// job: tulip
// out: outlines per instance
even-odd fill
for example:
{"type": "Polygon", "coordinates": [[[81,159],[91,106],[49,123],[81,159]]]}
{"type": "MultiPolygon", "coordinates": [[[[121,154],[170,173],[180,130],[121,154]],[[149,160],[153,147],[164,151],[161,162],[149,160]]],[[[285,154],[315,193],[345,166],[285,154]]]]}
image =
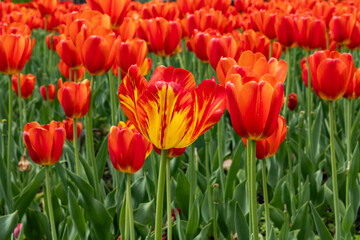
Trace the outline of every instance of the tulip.
{"type": "Polygon", "coordinates": [[[36,122],[27,123],[24,128],[23,136],[25,144],[28,150],[30,156],[33,161],[37,164],[47,166],[57,163],[62,153],[63,145],[65,141],[66,135],[65,129],[63,127],[61,122],[51,121],[50,124],[45,125],[41,125],[36,122]]]}
{"type": "Polygon", "coordinates": [[[334,40],[334,41],[343,45],[346,45],[350,43],[351,39],[352,32],[354,28],[356,20],[355,16],[351,14],[344,14],[346,15],[338,16],[333,16],[329,24],[330,32],[331,36],[334,40]]]}
{"type": "Polygon", "coordinates": [[[212,29],[210,29],[204,32],[201,32],[197,30],[194,30],[194,32],[191,37],[188,41],[188,47],[189,51],[193,51],[198,58],[202,61],[204,62],[208,62],[209,58],[207,52],[207,47],[211,39],[215,36],[220,36],[218,32],[212,29]]]}
{"type": "MultiPolygon", "coordinates": [[[[26,74],[28,75],[20,74],[21,97],[24,99],[30,98],[32,94],[35,86],[36,81],[36,77],[32,74],[26,74]]],[[[12,88],[15,92],[18,97],[18,74],[14,74],[12,77],[12,88]]]]}
{"type": "Polygon", "coordinates": [[[20,233],[22,225],[22,223],[19,223],[15,229],[14,230],[13,234],[15,239],[18,239],[18,237],[20,233]]]}
{"type": "Polygon", "coordinates": [[[296,93],[290,93],[288,98],[288,102],[287,105],[288,109],[292,111],[296,109],[298,102],[298,98],[296,93]]]}
{"type": "Polygon", "coordinates": [[[298,33],[298,45],[305,50],[308,51],[320,48],[321,49],[326,49],[326,25],[324,21],[320,19],[318,19],[311,17],[299,17],[297,20],[296,24],[296,28],[298,33]]]}
{"type": "MultiPolygon", "coordinates": [[[[124,79],[119,88],[119,98],[121,107],[126,115],[144,137],[149,141],[157,148],[162,150],[157,195],[155,233],[155,239],[161,239],[162,209],[165,173],[165,165],[169,172],[169,161],[166,161],[167,149],[176,148],[184,148],[188,146],[196,140],[201,135],[219,121],[225,110],[225,93],[224,89],[212,80],[206,79],[196,88],[196,83],[192,74],[186,70],[182,69],[167,68],[162,65],[156,68],[149,83],[141,74],[137,66],[135,65],[130,67],[128,74],[124,79]]],[[[168,220],[169,225],[168,230],[171,229],[171,221],[168,220]]],[[[168,202],[168,212],[169,210],[169,200],[168,202]]]]}
{"type": "Polygon", "coordinates": [[[47,101],[47,90],[49,90],[48,93],[49,98],[49,102],[51,102],[55,99],[56,87],[54,84],[49,84],[47,89],[44,85],[40,86],[40,93],[44,100],[47,101]]]}
{"type": "Polygon", "coordinates": [[[159,17],[161,17],[169,21],[175,20],[179,18],[180,11],[175,2],[166,2],[154,0],[156,1],[146,2],[145,2],[142,7],[140,14],[142,19],[149,19],[159,17]]]}
{"type": "Polygon", "coordinates": [[[58,44],[56,48],[56,50],[58,54],[64,63],[70,68],[78,69],[82,66],[82,62],[81,57],[77,50],[77,49],[74,43],[71,39],[64,39],[66,40],[61,40],[58,44]]]}
{"type": "Polygon", "coordinates": [[[275,30],[277,38],[277,41],[283,46],[287,48],[292,48],[296,46],[297,42],[297,34],[295,26],[296,23],[293,15],[279,15],[277,16],[276,17],[275,26],[275,30]]]}
{"type": "Polygon", "coordinates": [[[350,42],[346,45],[346,47],[352,50],[358,49],[360,46],[360,22],[357,21],[354,27],[350,38],[350,42]]]}
{"type": "Polygon", "coordinates": [[[215,37],[210,40],[207,46],[207,55],[209,59],[209,61],[214,70],[215,69],[216,69],[218,63],[222,56],[223,57],[230,57],[236,59],[238,59],[240,50],[236,40],[235,39],[232,35],[222,35],[224,36],[215,37]]]}
{"type": "Polygon", "coordinates": [[[120,26],[116,29],[114,29],[114,32],[118,35],[116,36],[120,36],[122,41],[125,41],[130,40],[135,38],[137,32],[139,27],[138,22],[138,20],[135,20],[129,17],[125,17],[124,20],[120,26]]]}
{"type": "Polygon", "coordinates": [[[36,2],[39,10],[42,16],[49,15],[51,15],[55,10],[59,2],[59,0],[37,0],[36,2]]]}
{"type": "Polygon", "coordinates": [[[35,44],[35,39],[31,41],[30,36],[25,36],[18,34],[4,34],[0,36],[0,59],[2,59],[0,62],[0,72],[1,72],[7,75],[12,75],[20,72],[23,68],[25,64],[30,58],[34,44],[35,44]]]}
{"type": "Polygon", "coordinates": [[[178,20],[174,21],[168,21],[163,18],[156,18],[154,19],[149,19],[147,22],[147,28],[149,36],[149,50],[153,52],[157,55],[162,57],[171,56],[178,52],[181,52],[181,45],[180,41],[182,36],[182,30],[180,22],[178,20]]]}
{"type": "Polygon", "coordinates": [[[351,54],[345,53],[341,54],[335,51],[316,51],[315,53],[309,56],[309,63],[311,76],[311,80],[312,86],[317,96],[322,99],[330,101],[334,101],[342,97],[345,93],[349,84],[349,83],[353,76],[355,69],[354,63],[351,54]]]}
{"type": "Polygon", "coordinates": [[[356,69],[355,73],[354,74],[352,79],[350,79],[350,81],[345,93],[343,96],[344,98],[349,99],[357,99],[360,95],[360,69],[356,69]]]}
{"type": "Polygon", "coordinates": [[[258,29],[271,40],[276,38],[275,25],[276,12],[266,11],[256,11],[258,12],[254,12],[251,16],[254,20],[253,20],[255,23],[258,29]]]}
{"type": "Polygon", "coordinates": [[[78,83],[72,82],[65,82],[57,92],[57,96],[59,101],[62,106],[67,117],[72,118],[80,118],[86,115],[89,109],[90,95],[91,90],[90,87],[90,81],[86,80],[78,83]]]}
{"type": "MultiPolygon", "coordinates": [[[[69,142],[73,143],[74,139],[74,133],[73,129],[74,121],[72,118],[67,118],[67,119],[62,121],[63,126],[66,132],[66,137],[69,142]]],[[[83,127],[82,123],[78,121],[76,124],[77,130],[77,139],[79,139],[83,127]]]]}
{"type": "Polygon", "coordinates": [[[323,19],[325,21],[327,28],[329,25],[329,23],[335,11],[335,5],[333,2],[327,1],[321,1],[316,2],[312,10],[314,16],[319,19],[323,19]]]}
{"type": "Polygon", "coordinates": [[[63,36],[62,37],[57,35],[56,35],[51,34],[47,35],[45,39],[46,41],[47,46],[49,50],[56,51],[57,44],[62,40],[63,36]]]}
{"type": "Polygon", "coordinates": [[[234,5],[237,11],[241,13],[241,12],[245,12],[248,8],[250,4],[250,0],[234,0],[234,5]]]}
{"type": "Polygon", "coordinates": [[[58,68],[60,72],[64,77],[70,81],[74,81],[75,77],[75,71],[76,73],[76,80],[77,82],[81,80],[83,77],[85,72],[85,68],[83,66],[77,69],[71,68],[62,60],[60,60],[60,62],[58,64],[58,68]],[[70,69],[71,71],[71,79],[70,76],[70,69]]]}
{"type": "Polygon", "coordinates": [[[186,13],[194,13],[195,11],[200,9],[205,6],[205,0],[176,0],[176,2],[180,11],[183,15],[186,15],[186,13]]]}

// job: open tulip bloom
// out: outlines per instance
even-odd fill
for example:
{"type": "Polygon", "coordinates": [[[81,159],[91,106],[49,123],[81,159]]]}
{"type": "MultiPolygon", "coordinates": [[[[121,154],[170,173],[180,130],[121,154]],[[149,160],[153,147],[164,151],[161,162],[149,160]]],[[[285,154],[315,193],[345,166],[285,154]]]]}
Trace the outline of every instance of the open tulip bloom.
{"type": "MultiPolygon", "coordinates": [[[[126,115],[144,137],[149,141],[157,148],[163,150],[162,155],[159,174],[156,214],[155,233],[155,239],[161,239],[161,234],[162,214],[165,171],[165,164],[169,170],[169,161],[166,161],[167,149],[176,148],[185,148],[194,142],[198,137],[209,129],[219,121],[225,110],[225,89],[213,80],[206,79],[197,87],[193,75],[188,71],[184,69],[176,69],[169,67],[160,66],[156,68],[149,82],[144,78],[136,65],[132,65],[129,69],[128,75],[124,79],[119,88],[119,96],[121,107],[126,115]]],[[[171,222],[168,218],[169,228],[171,229],[171,222]]]]}

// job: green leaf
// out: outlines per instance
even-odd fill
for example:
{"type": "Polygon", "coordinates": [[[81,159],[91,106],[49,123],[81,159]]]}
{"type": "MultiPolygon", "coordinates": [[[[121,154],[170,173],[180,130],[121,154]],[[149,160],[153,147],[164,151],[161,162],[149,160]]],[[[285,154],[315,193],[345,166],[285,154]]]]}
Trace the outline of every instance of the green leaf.
{"type": "Polygon", "coordinates": [[[5,240],[10,239],[10,237],[14,230],[16,228],[19,221],[19,218],[18,213],[16,210],[14,213],[0,217],[0,230],[1,228],[0,235],[0,240],[5,240]]]}
{"type": "Polygon", "coordinates": [[[89,198],[93,198],[94,196],[94,191],[92,187],[92,186],[89,185],[82,177],[78,176],[67,169],[66,170],[68,175],[78,188],[82,194],[84,198],[88,199],[89,198]]]}
{"type": "Polygon", "coordinates": [[[78,202],[75,196],[69,188],[68,191],[68,195],[69,209],[70,215],[76,227],[78,233],[81,239],[85,239],[86,235],[86,225],[83,211],[78,204],[78,202]]]}
{"type": "Polygon", "coordinates": [[[134,210],[134,220],[137,221],[142,224],[155,226],[154,225],[154,221],[155,217],[154,214],[156,210],[155,207],[154,198],[152,201],[145,203],[141,203],[138,208],[134,210]]]}
{"type": "Polygon", "coordinates": [[[239,143],[235,153],[228,173],[226,178],[225,189],[225,201],[229,201],[232,198],[234,190],[234,184],[236,179],[237,172],[239,171],[240,167],[241,159],[242,161],[241,156],[243,149],[243,144],[241,143],[239,143]]]}
{"type": "Polygon", "coordinates": [[[316,158],[317,158],[318,154],[319,145],[321,133],[322,126],[323,120],[322,122],[323,116],[323,112],[321,106],[321,104],[320,103],[318,107],[315,111],[315,118],[313,121],[311,136],[311,140],[313,144],[313,153],[316,158]]]}
{"type": "Polygon", "coordinates": [[[39,190],[40,187],[45,177],[45,168],[41,168],[41,170],[37,173],[33,179],[27,187],[23,189],[19,196],[16,200],[14,205],[14,209],[18,210],[19,219],[20,218],[21,218],[25,212],[28,207],[31,203],[39,190]]]}
{"type": "Polygon", "coordinates": [[[209,230],[212,225],[213,224],[209,223],[203,227],[200,232],[194,239],[195,240],[201,240],[210,238],[208,236],[208,234],[209,230]]]}
{"type": "Polygon", "coordinates": [[[320,238],[320,239],[325,240],[332,240],[332,237],[325,225],[317,211],[313,205],[311,201],[310,203],[311,211],[312,213],[315,225],[320,238]]]}
{"type": "Polygon", "coordinates": [[[181,222],[182,222],[180,217],[177,211],[174,211],[175,215],[176,228],[177,230],[179,240],[184,240],[186,238],[185,235],[184,231],[183,230],[181,222]]]}
{"type": "Polygon", "coordinates": [[[342,223],[342,227],[345,233],[349,233],[354,222],[356,218],[353,208],[351,204],[349,204],[348,208],[346,210],[344,218],[342,223]]]}
{"type": "Polygon", "coordinates": [[[289,215],[286,211],[284,214],[285,216],[284,218],[285,220],[280,232],[280,236],[279,239],[285,239],[283,240],[288,239],[289,239],[289,234],[290,230],[289,223],[289,215]]]}
{"type": "Polygon", "coordinates": [[[199,207],[198,202],[199,201],[195,200],[192,208],[191,211],[188,223],[187,222],[186,233],[186,238],[188,239],[192,239],[196,232],[199,224],[199,207]]]}
{"type": "Polygon", "coordinates": [[[234,218],[235,224],[235,229],[239,240],[249,240],[249,228],[247,222],[243,213],[241,210],[240,206],[237,202],[236,204],[235,211],[235,220],[234,218]]]}
{"type": "Polygon", "coordinates": [[[29,209],[28,209],[26,213],[26,220],[23,225],[24,229],[24,236],[25,234],[27,240],[36,240],[43,239],[43,237],[45,234],[47,239],[51,239],[50,225],[49,222],[48,218],[41,212],[35,210],[29,209]]]}
{"type": "Polygon", "coordinates": [[[182,211],[182,213],[186,216],[190,215],[189,214],[189,198],[190,186],[189,182],[184,173],[180,170],[178,172],[176,191],[175,189],[175,200],[178,206],[182,211]]]}
{"type": "Polygon", "coordinates": [[[102,176],[105,168],[106,162],[107,157],[109,156],[108,151],[108,136],[106,136],[101,144],[101,145],[95,159],[96,161],[97,168],[96,168],[98,171],[98,177],[100,180],[102,176]]]}
{"type": "Polygon", "coordinates": [[[119,221],[119,225],[120,233],[123,237],[125,234],[125,224],[126,226],[125,222],[126,208],[126,194],[123,194],[123,198],[120,214],[119,221]]]}

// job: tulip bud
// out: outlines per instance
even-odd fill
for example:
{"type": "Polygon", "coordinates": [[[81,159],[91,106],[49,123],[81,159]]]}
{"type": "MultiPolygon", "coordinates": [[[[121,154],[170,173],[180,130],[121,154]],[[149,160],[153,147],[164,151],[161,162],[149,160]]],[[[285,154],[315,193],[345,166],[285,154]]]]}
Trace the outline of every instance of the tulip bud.
{"type": "Polygon", "coordinates": [[[21,230],[22,224],[23,223],[19,223],[15,229],[14,230],[13,234],[15,239],[17,239],[21,230]]]}
{"type": "Polygon", "coordinates": [[[294,111],[296,109],[298,102],[298,98],[296,93],[290,93],[289,97],[288,98],[288,108],[290,111],[294,111]]]}

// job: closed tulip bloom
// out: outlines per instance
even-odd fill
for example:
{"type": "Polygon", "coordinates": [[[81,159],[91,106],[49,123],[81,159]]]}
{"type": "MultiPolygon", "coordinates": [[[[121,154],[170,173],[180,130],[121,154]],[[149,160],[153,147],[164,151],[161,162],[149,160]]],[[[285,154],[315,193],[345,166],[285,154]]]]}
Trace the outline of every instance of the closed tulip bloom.
{"type": "Polygon", "coordinates": [[[307,64],[306,59],[307,58],[303,57],[300,62],[300,66],[302,71],[301,77],[302,75],[302,79],[306,87],[308,86],[308,68],[307,64]]]}
{"type": "Polygon", "coordinates": [[[82,66],[82,62],[81,57],[74,43],[71,39],[64,39],[59,42],[56,48],[56,50],[58,54],[64,63],[69,67],[74,69],[78,69],[82,66]]]}
{"type": "Polygon", "coordinates": [[[64,35],[61,36],[50,34],[48,35],[47,35],[45,39],[46,41],[47,46],[49,50],[56,51],[57,43],[58,45],[59,41],[63,40],[64,36],[64,35]]]}
{"type": "Polygon", "coordinates": [[[156,68],[149,83],[140,73],[138,67],[134,65],[130,67],[128,75],[125,77],[119,88],[119,96],[120,104],[125,114],[141,133],[147,139],[158,149],[184,148],[188,146],[196,140],[201,135],[219,121],[225,110],[225,90],[213,80],[205,79],[196,89],[196,83],[192,74],[186,70],[182,69],[167,68],[162,65],[156,68]]]}
{"type": "Polygon", "coordinates": [[[310,51],[310,50],[319,49],[326,49],[326,25],[324,21],[320,19],[317,19],[313,17],[303,17],[303,16],[298,18],[296,24],[298,35],[298,45],[305,50],[310,51]]]}
{"type": "Polygon", "coordinates": [[[118,28],[114,29],[114,32],[118,35],[116,36],[120,36],[122,41],[125,41],[130,40],[135,38],[139,27],[138,20],[135,20],[129,17],[125,17],[123,22],[122,23],[118,28]]]}
{"type": "Polygon", "coordinates": [[[66,116],[70,118],[80,118],[86,115],[88,111],[89,107],[91,88],[90,85],[90,81],[86,80],[78,83],[72,82],[65,82],[58,91],[57,95],[58,99],[64,110],[66,116]]]}
{"type": "Polygon", "coordinates": [[[237,11],[241,13],[241,12],[245,12],[248,8],[250,5],[250,0],[234,0],[234,5],[237,11]]]}
{"type": "Polygon", "coordinates": [[[257,11],[252,14],[251,17],[255,20],[253,20],[257,26],[258,29],[265,35],[270,39],[274,39],[276,38],[275,25],[275,21],[277,13],[276,12],[261,10],[262,11],[257,11]]]}
{"type": "MultiPolygon", "coordinates": [[[[32,74],[26,74],[28,75],[20,74],[21,97],[24,99],[30,98],[32,94],[35,86],[36,81],[36,77],[32,74]]],[[[12,76],[12,88],[15,92],[18,97],[18,74],[16,74],[12,76]]]]}
{"type": "MultiPolygon", "coordinates": [[[[49,102],[51,102],[55,99],[56,87],[54,84],[49,84],[48,86],[49,94],[48,92],[49,98],[49,102]]],[[[44,100],[47,101],[47,88],[43,85],[41,86],[40,87],[40,93],[44,100]]]]}
{"type": "Polygon", "coordinates": [[[37,0],[36,2],[39,10],[42,16],[48,15],[52,14],[55,10],[58,4],[59,0],[37,0]]]}
{"type": "MultiPolygon", "coordinates": [[[[256,144],[256,158],[262,160],[266,158],[270,157],[276,154],[282,143],[285,139],[286,138],[287,130],[286,121],[284,117],[280,116],[279,116],[277,120],[278,122],[277,126],[273,134],[269,137],[265,139],[257,141],[256,144]]],[[[243,137],[243,141],[245,145],[246,147],[247,145],[247,141],[243,137]]]]}
{"type": "Polygon", "coordinates": [[[60,72],[64,77],[70,81],[73,81],[75,77],[75,72],[76,70],[76,74],[77,78],[76,81],[80,81],[83,77],[84,76],[85,68],[83,67],[81,67],[77,69],[71,69],[71,79],[70,76],[70,69],[68,65],[62,60],[61,59],[58,65],[58,68],[60,72]]]}
{"type": "MultiPolygon", "coordinates": [[[[73,122],[74,122],[72,118],[67,118],[67,119],[62,121],[64,129],[65,129],[66,133],[66,138],[72,143],[74,139],[73,138],[73,122]]],[[[77,139],[79,138],[83,127],[82,123],[79,121],[77,121],[77,139]]]]}
{"type": "Polygon", "coordinates": [[[134,173],[141,169],[143,165],[145,160],[151,152],[152,148],[152,144],[148,141],[141,135],[130,121],[125,122],[119,122],[118,126],[112,126],[108,137],[108,141],[109,153],[111,161],[115,169],[120,172],[129,173],[134,173]]]}
{"type": "Polygon", "coordinates": [[[240,51],[240,50],[239,46],[236,40],[232,35],[228,34],[226,35],[213,37],[208,43],[207,48],[207,54],[210,63],[214,70],[215,69],[216,69],[218,63],[222,56],[223,57],[230,57],[236,59],[238,59],[240,51]]]}
{"type": "Polygon", "coordinates": [[[345,93],[349,84],[349,83],[353,76],[355,69],[354,63],[351,54],[347,53],[340,54],[339,52],[325,50],[327,51],[317,51],[313,54],[309,56],[309,62],[311,78],[312,87],[319,98],[330,101],[334,101],[342,97],[345,93]]]}
{"type": "Polygon", "coordinates": [[[63,146],[65,141],[66,135],[65,129],[63,127],[61,122],[52,121],[46,125],[41,125],[37,122],[27,123],[24,127],[23,138],[29,154],[32,160],[37,164],[47,166],[57,163],[62,154],[63,146]]]}
{"type": "Polygon", "coordinates": [[[178,20],[174,21],[168,21],[163,18],[154,18],[156,19],[151,19],[147,21],[147,28],[149,36],[149,50],[153,52],[157,55],[163,57],[168,56],[172,56],[176,53],[182,51],[181,47],[180,42],[182,35],[182,30],[180,22],[178,20]]]}
{"type": "Polygon", "coordinates": [[[7,75],[12,75],[20,72],[23,68],[26,63],[30,58],[34,44],[35,44],[35,39],[31,41],[30,37],[25,35],[17,34],[4,34],[0,36],[0,72],[1,72],[7,75]]]}
{"type": "Polygon", "coordinates": [[[352,79],[351,79],[346,91],[343,97],[349,99],[357,99],[360,95],[360,69],[357,69],[354,74],[352,79]]]}
{"type": "Polygon", "coordinates": [[[275,30],[277,38],[277,41],[283,46],[287,48],[292,48],[296,46],[297,42],[297,32],[296,32],[294,16],[292,15],[279,15],[277,16],[276,17],[275,26],[275,30]]]}
{"type": "Polygon", "coordinates": [[[103,36],[95,35],[91,35],[85,39],[77,38],[77,46],[81,54],[81,58],[84,66],[87,71],[92,75],[101,75],[105,73],[110,69],[113,64],[115,56],[115,44],[114,46],[115,38],[115,34],[108,34],[110,35],[103,36]]]}
{"type": "Polygon", "coordinates": [[[213,29],[210,29],[204,32],[199,32],[198,30],[194,30],[194,32],[191,37],[188,41],[188,45],[189,51],[193,51],[198,58],[202,61],[204,62],[208,62],[209,58],[207,52],[207,47],[211,39],[215,36],[220,36],[220,35],[217,31],[213,29]]]}
{"type": "Polygon", "coordinates": [[[350,43],[351,39],[352,32],[354,28],[356,20],[355,16],[351,14],[345,14],[341,16],[333,16],[329,24],[330,32],[332,39],[336,42],[345,45],[350,43]]]}
{"type": "Polygon", "coordinates": [[[346,47],[352,50],[358,49],[360,46],[360,22],[357,21],[354,27],[350,38],[350,42],[346,45],[346,47]]]}
{"type": "Polygon", "coordinates": [[[175,2],[165,2],[157,0],[153,1],[147,2],[145,2],[142,7],[140,14],[141,18],[145,19],[149,19],[153,18],[160,17],[164,18],[169,21],[178,19],[179,17],[180,12],[178,7],[175,2]]]}
{"type": "Polygon", "coordinates": [[[329,1],[317,1],[312,9],[313,15],[317,18],[322,19],[325,21],[327,28],[329,25],[329,23],[335,11],[335,5],[333,2],[329,1]]]}
{"type": "Polygon", "coordinates": [[[288,99],[288,101],[287,106],[290,111],[292,111],[296,109],[298,102],[298,98],[296,93],[290,93],[288,99]]]}
{"type": "Polygon", "coordinates": [[[184,15],[187,13],[194,13],[195,11],[200,9],[205,6],[205,0],[176,0],[177,5],[181,13],[184,15]]]}

